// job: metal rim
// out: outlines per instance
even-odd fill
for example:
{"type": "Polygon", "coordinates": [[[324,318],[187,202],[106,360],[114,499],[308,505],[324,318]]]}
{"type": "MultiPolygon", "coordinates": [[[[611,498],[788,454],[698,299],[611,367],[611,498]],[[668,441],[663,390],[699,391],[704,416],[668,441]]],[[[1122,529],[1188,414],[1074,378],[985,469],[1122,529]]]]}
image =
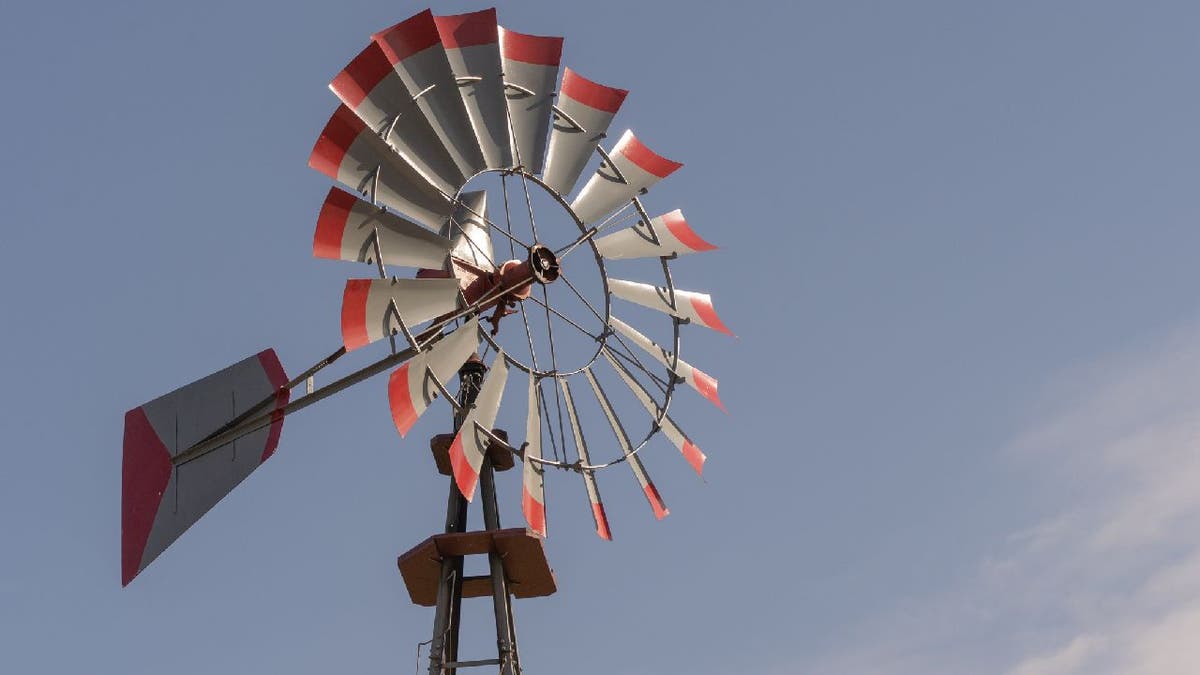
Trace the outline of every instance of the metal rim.
{"type": "MultiPolygon", "coordinates": [[[[521,179],[530,213],[531,226],[534,230],[534,245],[539,244],[527,182],[532,182],[553,198],[570,217],[590,248],[600,274],[604,303],[603,311],[599,312],[567,281],[565,273],[561,278],[603,323],[600,335],[592,337],[597,341],[597,348],[583,366],[560,372],[556,367],[549,370],[525,363],[504,350],[505,363],[537,378],[539,415],[543,415],[544,423],[552,428],[556,420],[560,431],[565,427],[561,406],[553,416],[540,385],[543,379],[566,380],[593,367],[605,351],[649,376],[653,386],[645,389],[659,411],[651,417],[649,429],[639,443],[632,444],[630,451],[608,462],[583,464],[578,458],[573,462],[566,461],[566,436],[561,432],[564,459],[529,458],[536,464],[574,471],[594,471],[625,462],[631,457],[636,456],[661,429],[674,396],[676,384],[682,380],[675,373],[680,359],[681,341],[680,325],[688,322],[667,314],[672,323],[672,355],[670,364],[663,367],[665,377],[659,378],[640,360],[636,351],[612,329],[612,294],[609,286],[606,266],[595,242],[595,237],[570,206],[565,197],[536,176],[517,166],[504,169],[485,169],[468,178],[451,199],[454,205],[463,204],[462,197],[468,185],[477,178],[486,174],[498,174],[503,179],[514,175],[521,179]],[[609,336],[616,338],[625,354],[609,346],[609,336]],[[654,387],[661,391],[662,401],[658,401],[653,392],[654,387]]],[[[514,237],[505,193],[506,226],[502,229],[497,223],[478,214],[488,228],[499,232],[508,238],[512,247],[519,244],[527,250],[532,248],[514,237]]],[[[676,305],[675,290],[669,262],[676,256],[660,257],[665,289],[671,304],[676,305]]],[[[551,312],[568,321],[565,316],[550,308],[548,296],[544,296],[546,304],[548,338],[553,352],[553,340],[551,312]]],[[[630,202],[641,221],[650,227],[650,218],[639,198],[635,196],[630,202]]],[[[480,333],[490,348],[499,352],[501,345],[488,331],[481,329],[480,333]]],[[[493,436],[493,440],[524,460],[523,451],[493,436]]],[[[594,229],[600,229],[628,206],[613,212],[594,229]]],[[[577,331],[591,335],[575,323],[577,331]]],[[[537,361],[530,343],[531,360],[537,361]]],[[[579,245],[577,240],[568,247],[579,245]]],[[[525,308],[522,300],[521,311],[525,308]]]]}

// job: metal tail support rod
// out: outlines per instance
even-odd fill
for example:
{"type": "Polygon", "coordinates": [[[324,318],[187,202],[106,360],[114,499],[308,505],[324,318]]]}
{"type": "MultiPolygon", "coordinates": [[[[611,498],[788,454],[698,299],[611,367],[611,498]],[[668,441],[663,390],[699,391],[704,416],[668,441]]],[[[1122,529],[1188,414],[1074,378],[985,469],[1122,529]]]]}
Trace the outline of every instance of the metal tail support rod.
{"type": "MultiPolygon", "coordinates": [[[[396,352],[278,408],[270,408],[276,402],[276,392],[265,398],[246,412],[206,438],[171,459],[175,468],[186,464],[238,438],[262,428],[287,415],[300,410],[369,378],[401,364],[417,355],[421,349],[441,339],[443,328],[456,320],[479,312],[493,301],[517,289],[526,282],[518,282],[511,286],[497,286],[470,306],[441,319],[414,339],[408,349],[396,352]]],[[[284,385],[280,390],[290,390],[306,380],[318,371],[329,365],[346,353],[346,347],[342,347],[284,385]]]]}

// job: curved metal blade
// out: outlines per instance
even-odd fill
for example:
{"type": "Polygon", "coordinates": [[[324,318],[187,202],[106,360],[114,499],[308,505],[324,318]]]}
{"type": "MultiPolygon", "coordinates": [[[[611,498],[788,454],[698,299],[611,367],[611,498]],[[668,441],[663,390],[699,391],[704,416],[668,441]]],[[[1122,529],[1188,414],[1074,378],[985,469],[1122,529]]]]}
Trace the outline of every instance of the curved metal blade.
{"type": "MultiPolygon", "coordinates": [[[[724,411],[726,410],[718,395],[718,381],[700,370],[680,359],[676,364],[673,372],[704,397],[724,411]]],[[[675,359],[673,354],[661,347],[646,336],[622,321],[614,317],[610,317],[610,323],[614,329],[628,338],[652,357],[669,369],[675,359]]]]}
{"type": "Polygon", "coordinates": [[[653,482],[649,477],[639,456],[632,453],[632,447],[624,429],[612,408],[611,404],[590,368],[586,368],[584,372],[601,407],[621,447],[622,452],[634,475],[653,510],[655,517],[660,520],[670,514],[653,482]]]}
{"type": "MultiPolygon", "coordinates": [[[[612,541],[612,535],[593,471],[585,469],[581,471],[590,503],[597,534],[603,539],[612,541]]],[[[578,418],[567,380],[559,380],[573,435],[580,462],[585,465],[590,464],[590,457],[578,418]]]]}
{"type": "Polygon", "coordinates": [[[531,529],[543,536],[547,536],[544,485],[544,469],[534,460],[541,459],[541,423],[537,379],[532,373],[529,378],[528,409],[523,467],[522,512],[531,529]]]}
{"type": "Polygon", "coordinates": [[[404,21],[376,34],[371,37],[381,48],[437,134],[463,175],[470,177],[484,169],[484,161],[467,112],[462,100],[433,16],[428,9],[404,21]]]}
{"type": "Polygon", "coordinates": [[[434,18],[451,69],[457,80],[458,89],[473,127],[486,166],[493,169],[510,167],[512,163],[508,116],[499,46],[499,31],[494,7],[476,12],[434,18]]]}
{"type": "Polygon", "coordinates": [[[450,212],[450,201],[424,176],[398,155],[348,107],[340,105],[323,130],[309,159],[309,166],[361,193],[367,193],[374,190],[377,201],[431,228],[438,228],[450,212]]]}
{"type": "Polygon", "coordinates": [[[585,224],[595,222],[680,168],[682,164],[659,156],[640,142],[628,129],[608,154],[610,160],[603,163],[571,204],[571,208],[585,224]]]}
{"type": "Polygon", "coordinates": [[[401,325],[410,328],[458,309],[459,285],[455,279],[377,279],[351,279],[346,282],[343,299],[341,322],[344,345],[348,351],[353,350],[402,331],[401,325]]]}
{"type": "Polygon", "coordinates": [[[543,181],[562,195],[568,194],[574,187],[601,139],[605,138],[610,124],[629,91],[597,84],[579,75],[569,68],[565,68],[557,107],[560,112],[555,112],[553,128],[550,136],[548,154],[543,181]]]}
{"type": "Polygon", "coordinates": [[[491,439],[479,429],[489,430],[493,428],[508,374],[508,368],[502,348],[497,354],[485,377],[473,406],[464,419],[449,449],[449,455],[455,481],[459,490],[468,501],[472,501],[481,470],[491,439]]]}
{"type": "MultiPolygon", "coordinates": [[[[706,456],[682,431],[669,415],[665,415],[659,425],[663,433],[677,448],[685,459],[698,475],[702,475],[706,456]]],[[[621,378],[642,404],[653,419],[657,419],[661,410],[650,395],[633,377],[626,368],[605,349],[604,356],[617,372],[621,378]]]]}
{"type": "Polygon", "coordinates": [[[674,303],[672,304],[669,289],[648,284],[610,278],[608,282],[610,291],[616,296],[654,310],[687,320],[720,332],[733,336],[732,332],[722,323],[713,309],[711,297],[707,294],[674,289],[674,303]]]}
{"type": "Polygon", "coordinates": [[[680,210],[676,210],[650,219],[649,228],[646,223],[640,220],[633,226],[600,238],[595,241],[596,246],[601,255],[608,259],[619,259],[665,257],[713,250],[718,248],[699,237],[689,226],[680,210]]]}
{"type": "Polygon", "coordinates": [[[451,249],[451,241],[424,227],[395,215],[356,196],[332,186],[320,211],[314,236],[313,257],[369,263],[375,263],[375,238],[377,232],[379,249],[384,264],[422,268],[442,268],[451,249]]]}
{"type": "Polygon", "coordinates": [[[442,225],[441,234],[452,241],[451,255],[485,271],[491,271],[496,268],[494,248],[486,218],[487,214],[486,191],[474,191],[461,194],[458,204],[450,218],[442,225]]]}
{"type": "Polygon", "coordinates": [[[329,86],[333,93],[369,127],[384,138],[389,145],[433,184],[448,194],[455,194],[469,177],[462,173],[378,43],[372,42],[345,67],[331,82],[329,86]]]}
{"type": "Polygon", "coordinates": [[[429,348],[402,365],[389,376],[388,392],[390,409],[395,426],[402,437],[406,435],[420,416],[438,394],[438,387],[431,383],[430,378],[444,385],[479,347],[478,320],[473,318],[429,348]]]}
{"type": "Polygon", "coordinates": [[[542,172],[561,55],[563,38],[522,34],[502,27],[499,31],[508,109],[515,159],[530,173],[537,174],[542,172]]]}

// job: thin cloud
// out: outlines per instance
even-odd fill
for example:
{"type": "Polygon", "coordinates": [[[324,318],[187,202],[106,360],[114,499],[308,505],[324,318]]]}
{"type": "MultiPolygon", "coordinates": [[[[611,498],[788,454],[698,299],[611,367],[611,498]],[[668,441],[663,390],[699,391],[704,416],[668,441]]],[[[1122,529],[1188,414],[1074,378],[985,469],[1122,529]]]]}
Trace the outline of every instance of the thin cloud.
{"type": "Polygon", "coordinates": [[[1013,675],[1135,673],[1151,675],[1200,672],[1200,489],[1200,326],[1189,328],[1142,350],[1067,373],[1049,385],[1042,418],[1012,444],[1009,456],[1031,469],[1031,475],[1059,485],[1063,496],[1058,509],[999,543],[994,554],[980,561],[969,581],[873,620],[854,643],[801,670],[805,672],[854,673],[1004,672],[1013,675]]]}

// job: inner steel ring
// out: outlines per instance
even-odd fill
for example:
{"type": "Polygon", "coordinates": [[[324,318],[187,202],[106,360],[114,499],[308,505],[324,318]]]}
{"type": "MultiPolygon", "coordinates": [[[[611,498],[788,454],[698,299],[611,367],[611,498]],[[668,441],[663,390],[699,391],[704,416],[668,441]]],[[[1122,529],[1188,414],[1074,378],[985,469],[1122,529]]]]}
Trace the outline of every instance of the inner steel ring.
{"type": "MultiPolygon", "coordinates": [[[[650,439],[658,433],[671,405],[676,386],[681,380],[673,375],[681,353],[680,327],[682,323],[678,318],[671,317],[673,330],[672,343],[673,360],[667,369],[667,385],[657,415],[652,415],[647,433],[633,445],[630,453],[606,462],[582,466],[577,462],[557,461],[544,458],[534,460],[537,464],[575,471],[586,470],[598,470],[627,461],[631,457],[639,454],[647,445],[650,439]]],[[[596,362],[608,339],[611,314],[611,297],[605,265],[592,236],[587,240],[601,274],[604,296],[604,323],[596,351],[586,365],[575,370],[559,372],[535,369],[505,353],[507,363],[537,377],[565,378],[581,372],[596,362]]],[[[538,185],[556,200],[571,217],[582,235],[588,230],[571,208],[566,199],[535,176],[516,168],[506,169],[488,169],[473,176],[467,182],[486,173],[520,176],[538,185]]],[[[667,289],[674,303],[674,285],[667,257],[660,260],[667,289]]],[[[481,331],[484,337],[493,348],[499,350],[499,345],[487,331],[481,331]]],[[[643,219],[649,219],[636,196],[632,201],[643,219]]],[[[454,200],[458,204],[466,185],[455,195],[454,200]]],[[[510,451],[523,457],[521,451],[509,446],[510,451]]]]}
{"type": "MultiPolygon", "coordinates": [[[[592,237],[587,240],[600,274],[603,293],[603,322],[599,329],[599,338],[594,352],[584,364],[572,370],[556,370],[539,369],[512,356],[508,351],[504,351],[506,363],[539,378],[548,377],[568,377],[579,373],[592,366],[600,356],[608,339],[611,316],[611,296],[604,262],[592,237]]],[[[563,208],[577,226],[580,236],[586,234],[588,229],[572,209],[564,197],[536,176],[519,169],[491,169],[478,173],[475,177],[488,173],[516,176],[539,186],[563,208]]],[[[488,331],[482,331],[484,337],[494,350],[499,351],[500,345],[488,331]]],[[[459,199],[466,188],[465,184],[455,199],[459,199]]],[[[563,266],[563,260],[559,259],[559,264],[563,266]]]]}

